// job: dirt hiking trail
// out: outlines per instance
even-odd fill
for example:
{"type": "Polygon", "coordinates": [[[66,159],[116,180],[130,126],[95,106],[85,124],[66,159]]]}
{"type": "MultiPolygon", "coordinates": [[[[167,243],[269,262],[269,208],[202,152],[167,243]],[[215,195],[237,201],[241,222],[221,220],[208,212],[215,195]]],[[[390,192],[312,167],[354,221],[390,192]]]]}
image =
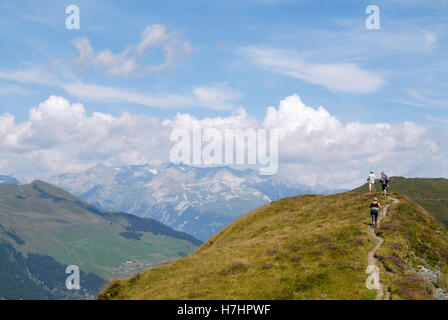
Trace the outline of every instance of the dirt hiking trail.
{"type": "MultiPolygon", "coordinates": [[[[368,233],[375,238],[377,242],[373,249],[369,251],[367,257],[368,265],[376,265],[380,262],[375,257],[376,251],[380,248],[384,241],[384,239],[378,236],[373,228],[369,227],[368,233]]],[[[386,288],[386,292],[380,280],[379,284],[379,288],[377,289],[376,300],[390,300],[390,292],[386,288]]],[[[378,216],[377,227],[383,218],[387,217],[389,205],[385,205],[378,216]]],[[[388,197],[395,203],[399,202],[399,200],[394,198],[388,197]]]]}

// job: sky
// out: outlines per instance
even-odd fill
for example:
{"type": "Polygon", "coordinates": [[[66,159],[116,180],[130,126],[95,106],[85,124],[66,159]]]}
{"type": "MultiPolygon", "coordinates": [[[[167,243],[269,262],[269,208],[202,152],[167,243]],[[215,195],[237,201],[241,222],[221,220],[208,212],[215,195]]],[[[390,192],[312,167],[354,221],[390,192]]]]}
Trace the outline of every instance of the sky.
{"type": "Polygon", "coordinates": [[[280,129],[278,174],[305,185],[322,185],[332,188],[354,187],[362,183],[370,170],[411,177],[448,177],[448,91],[448,0],[326,1],[299,0],[189,1],[0,1],[0,174],[39,177],[84,169],[99,164],[118,166],[169,161],[170,131],[181,126],[191,128],[194,123],[221,130],[228,128],[280,129]],[[66,8],[71,5],[79,7],[80,29],[66,29],[66,8]],[[379,29],[369,30],[365,24],[369,4],[379,8],[379,29]]]}

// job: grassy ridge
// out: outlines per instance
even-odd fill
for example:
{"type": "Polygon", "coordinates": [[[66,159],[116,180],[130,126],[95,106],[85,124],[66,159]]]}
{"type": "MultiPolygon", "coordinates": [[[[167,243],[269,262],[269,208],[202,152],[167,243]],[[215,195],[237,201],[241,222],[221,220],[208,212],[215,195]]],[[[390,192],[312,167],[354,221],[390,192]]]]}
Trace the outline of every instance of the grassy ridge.
{"type": "MultiPolygon", "coordinates": [[[[186,258],[154,268],[149,269],[137,276],[124,281],[115,281],[98,297],[102,299],[374,299],[376,291],[366,289],[365,283],[368,251],[374,246],[374,241],[367,233],[369,218],[368,206],[372,195],[362,194],[344,193],[330,196],[308,195],[282,199],[245,215],[217,234],[196,251],[186,258]]],[[[383,200],[387,203],[391,200],[383,200]]]]}
{"type": "MultiPolygon", "coordinates": [[[[391,177],[391,190],[396,193],[407,196],[408,198],[422,206],[426,211],[432,215],[448,229],[448,179],[440,178],[415,178],[391,177]]],[[[366,184],[354,190],[356,192],[366,192],[368,188],[366,184]]],[[[375,187],[377,191],[381,190],[381,186],[378,181],[375,187]]]]}
{"type": "MultiPolygon", "coordinates": [[[[368,206],[372,198],[371,194],[351,192],[327,196],[307,195],[282,199],[253,211],[242,217],[217,234],[188,257],[150,269],[127,280],[113,282],[100,294],[99,299],[374,299],[376,292],[365,287],[367,254],[374,246],[374,239],[367,234],[370,220],[368,206]]],[[[432,298],[436,286],[446,288],[448,236],[445,229],[421,208],[404,197],[393,195],[400,198],[401,202],[390,206],[389,216],[384,219],[381,233],[385,240],[383,246],[377,253],[381,261],[381,280],[386,288],[390,288],[393,299],[413,299],[432,298]],[[438,283],[433,283],[415,272],[420,264],[440,273],[438,283]]],[[[392,203],[390,199],[380,198],[383,205],[392,203]]]]}
{"type": "Polygon", "coordinates": [[[400,196],[400,202],[389,209],[389,215],[382,223],[378,233],[386,240],[376,253],[382,264],[382,270],[383,280],[390,289],[391,299],[434,299],[434,292],[436,288],[448,289],[448,233],[444,227],[435,220],[432,216],[425,212],[423,208],[408,201],[406,197],[400,196]],[[421,273],[421,267],[431,271],[431,277],[424,277],[421,273]]]}

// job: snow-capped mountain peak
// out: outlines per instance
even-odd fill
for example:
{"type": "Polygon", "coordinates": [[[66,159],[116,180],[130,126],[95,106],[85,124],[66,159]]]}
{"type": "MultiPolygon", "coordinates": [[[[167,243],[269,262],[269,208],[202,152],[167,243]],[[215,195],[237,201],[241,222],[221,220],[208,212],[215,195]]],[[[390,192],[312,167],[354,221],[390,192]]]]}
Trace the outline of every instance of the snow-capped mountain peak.
{"type": "Polygon", "coordinates": [[[282,197],[309,192],[308,188],[298,185],[293,185],[278,177],[261,176],[254,170],[237,170],[227,166],[213,167],[196,167],[180,164],[166,163],[158,166],[141,165],[113,168],[101,165],[75,173],[68,173],[50,177],[49,181],[75,194],[81,198],[103,209],[128,212],[143,217],[150,217],[179,230],[184,231],[204,240],[241,215],[251,210],[276,199],[277,193],[282,197]]]}

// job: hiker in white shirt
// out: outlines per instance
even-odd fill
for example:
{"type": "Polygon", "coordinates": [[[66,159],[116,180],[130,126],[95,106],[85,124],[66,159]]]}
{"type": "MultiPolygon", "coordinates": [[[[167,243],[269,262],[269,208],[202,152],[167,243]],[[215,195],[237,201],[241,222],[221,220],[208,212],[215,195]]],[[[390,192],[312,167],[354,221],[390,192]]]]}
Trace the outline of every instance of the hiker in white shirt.
{"type": "Polygon", "coordinates": [[[374,192],[375,191],[374,188],[375,183],[376,179],[375,174],[374,176],[373,171],[371,171],[369,175],[367,180],[368,182],[369,190],[370,192],[374,192]]]}

